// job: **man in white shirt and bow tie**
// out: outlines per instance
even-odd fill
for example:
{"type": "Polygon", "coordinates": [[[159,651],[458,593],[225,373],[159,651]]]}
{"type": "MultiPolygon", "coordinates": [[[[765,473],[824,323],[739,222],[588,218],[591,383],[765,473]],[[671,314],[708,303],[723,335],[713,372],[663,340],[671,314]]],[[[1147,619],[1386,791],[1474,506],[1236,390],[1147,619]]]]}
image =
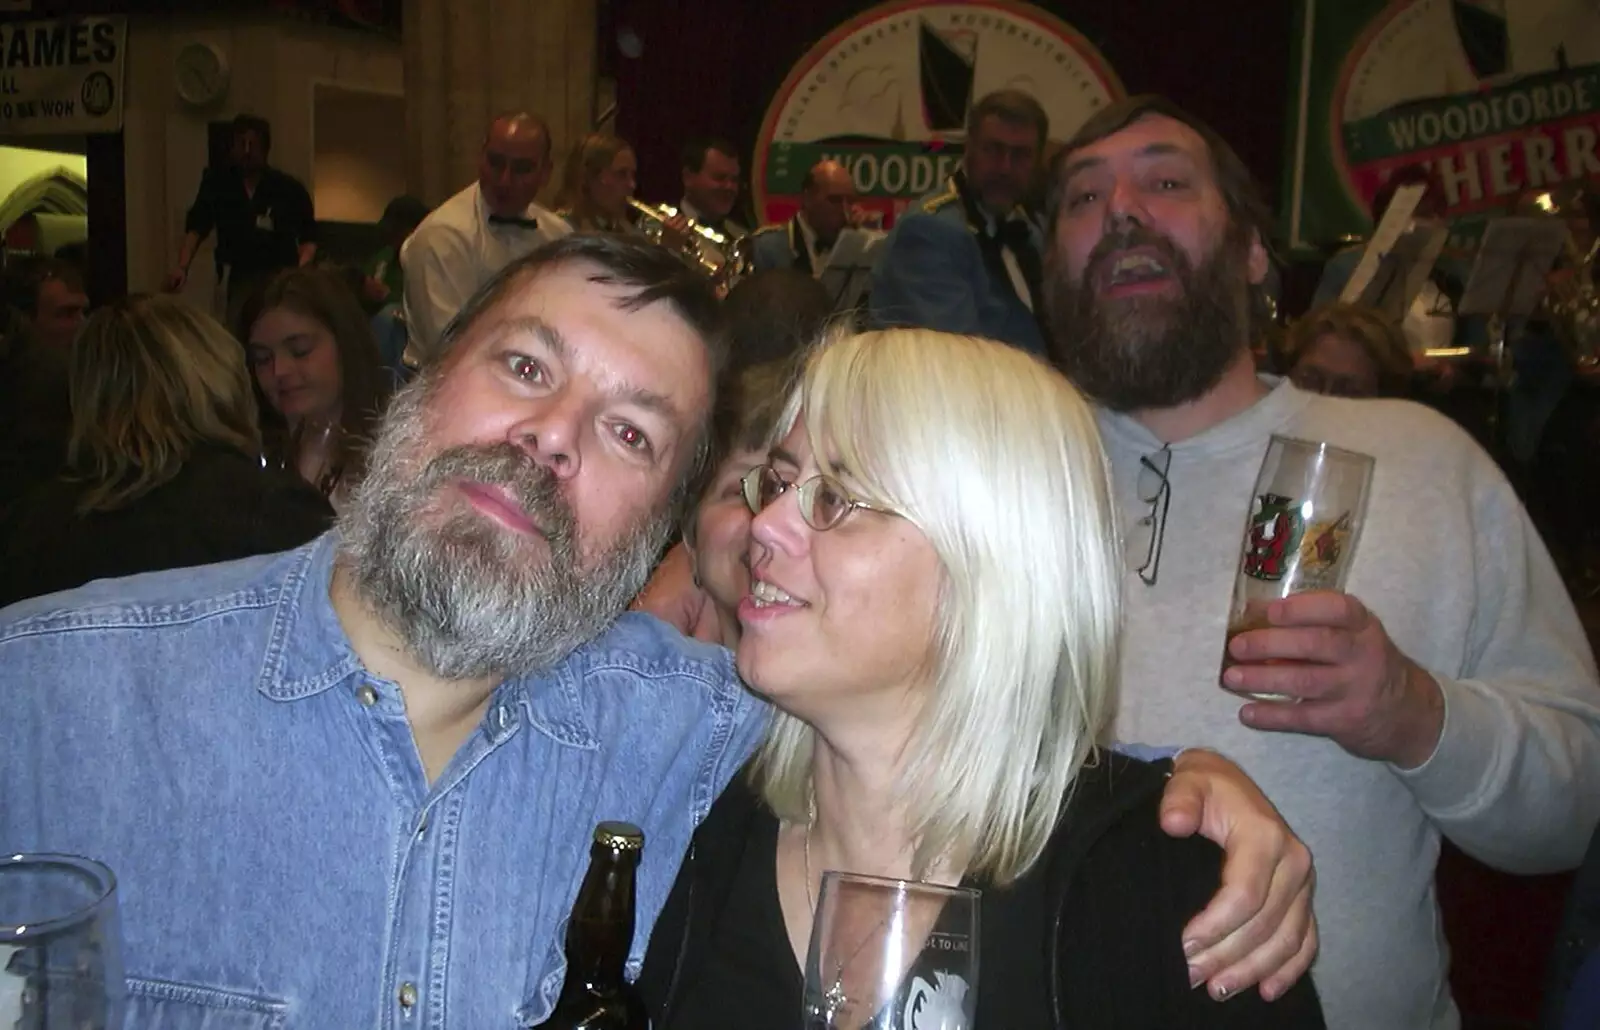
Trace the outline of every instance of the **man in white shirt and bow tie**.
{"type": "Polygon", "coordinates": [[[481,151],[477,181],[444,202],[421,223],[402,248],[401,259],[405,285],[404,308],[411,356],[420,362],[432,358],[445,326],[480,286],[508,264],[547,241],[571,232],[566,221],[533,201],[550,177],[552,144],[548,125],[536,115],[522,112],[501,116],[491,123],[481,151]]]}

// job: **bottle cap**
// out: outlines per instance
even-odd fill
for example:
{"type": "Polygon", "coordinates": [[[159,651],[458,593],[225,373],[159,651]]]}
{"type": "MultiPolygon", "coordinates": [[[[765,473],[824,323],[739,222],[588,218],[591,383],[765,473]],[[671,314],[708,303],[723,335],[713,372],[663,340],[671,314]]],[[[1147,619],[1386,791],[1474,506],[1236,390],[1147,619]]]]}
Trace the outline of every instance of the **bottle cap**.
{"type": "Polygon", "coordinates": [[[644,834],[639,828],[629,823],[616,821],[606,821],[598,824],[595,829],[593,838],[594,842],[614,849],[626,851],[640,851],[644,844],[644,834]]]}

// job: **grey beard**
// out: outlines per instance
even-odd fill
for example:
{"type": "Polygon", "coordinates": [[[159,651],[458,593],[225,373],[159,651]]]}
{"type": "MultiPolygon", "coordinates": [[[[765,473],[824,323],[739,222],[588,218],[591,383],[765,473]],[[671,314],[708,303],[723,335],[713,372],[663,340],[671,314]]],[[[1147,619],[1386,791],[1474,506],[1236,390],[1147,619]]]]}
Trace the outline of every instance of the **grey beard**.
{"type": "Polygon", "coordinates": [[[374,441],[366,473],[339,519],[340,550],[364,602],[398,635],[412,658],[434,675],[449,680],[515,676],[554,666],[609,627],[644,584],[672,524],[664,510],[642,520],[584,566],[577,521],[553,474],[513,445],[459,446],[424,459],[425,411],[432,380],[425,376],[396,395],[374,441]],[[505,530],[474,511],[460,510],[442,518],[433,507],[444,484],[462,478],[500,486],[513,496],[539,529],[544,541],[505,530]]]}
{"type": "Polygon", "coordinates": [[[1251,317],[1246,248],[1231,234],[1195,269],[1180,248],[1150,229],[1136,228],[1104,238],[1091,255],[1079,282],[1072,283],[1064,266],[1052,259],[1046,278],[1046,305],[1059,368],[1087,395],[1114,411],[1133,411],[1174,407],[1198,399],[1215,386],[1249,340],[1251,317]],[[1094,288],[1102,264],[1117,250],[1143,244],[1156,247],[1182,289],[1180,298],[1145,297],[1106,302],[1094,288]]]}

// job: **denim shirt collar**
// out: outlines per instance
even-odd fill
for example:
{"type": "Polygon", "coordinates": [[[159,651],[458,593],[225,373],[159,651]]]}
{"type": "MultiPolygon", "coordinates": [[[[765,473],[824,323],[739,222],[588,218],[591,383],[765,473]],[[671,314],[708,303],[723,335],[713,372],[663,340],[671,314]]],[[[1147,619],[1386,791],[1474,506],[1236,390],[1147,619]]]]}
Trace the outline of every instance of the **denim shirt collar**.
{"type": "MultiPolygon", "coordinates": [[[[275,701],[289,702],[312,697],[366,670],[351,646],[331,602],[330,586],[338,539],[334,529],[295,552],[282,583],[257,690],[275,701]]],[[[520,704],[535,727],[553,740],[575,748],[594,749],[599,742],[581,699],[577,665],[584,648],[561,664],[542,673],[510,678],[499,686],[486,719],[491,734],[498,738],[515,726],[504,714],[505,707],[520,704]]]]}
{"type": "Polygon", "coordinates": [[[329,590],[337,538],[331,530],[296,552],[282,583],[258,686],[262,694],[276,701],[293,701],[317,695],[361,670],[363,666],[349,643],[330,601],[329,590]]]}

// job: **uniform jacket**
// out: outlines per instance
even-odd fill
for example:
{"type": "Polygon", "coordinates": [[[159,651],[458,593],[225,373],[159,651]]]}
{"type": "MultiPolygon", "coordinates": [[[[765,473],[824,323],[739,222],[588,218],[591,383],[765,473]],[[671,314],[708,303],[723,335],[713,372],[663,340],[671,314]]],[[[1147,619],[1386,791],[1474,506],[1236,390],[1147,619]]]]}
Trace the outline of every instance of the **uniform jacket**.
{"type": "MultiPolygon", "coordinates": [[[[948,180],[942,190],[918,202],[896,221],[872,278],[868,321],[875,327],[916,326],[995,339],[1035,353],[1046,353],[1045,335],[1038,319],[1019,297],[997,256],[992,233],[965,190],[959,173],[948,180]]],[[[1042,233],[1031,221],[1027,221],[1034,257],[1042,253],[1042,233]]],[[[1042,297],[1034,296],[1034,308],[1042,308],[1042,297]]],[[[1019,210],[1012,219],[1026,221],[1026,216],[1019,210]]]]}

